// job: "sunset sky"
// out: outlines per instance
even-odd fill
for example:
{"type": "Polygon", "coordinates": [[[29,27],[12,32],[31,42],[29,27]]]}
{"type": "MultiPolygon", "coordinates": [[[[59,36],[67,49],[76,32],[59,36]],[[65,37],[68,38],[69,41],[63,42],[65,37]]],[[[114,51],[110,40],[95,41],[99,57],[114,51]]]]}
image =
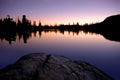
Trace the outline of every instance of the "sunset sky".
{"type": "Polygon", "coordinates": [[[52,25],[57,24],[68,24],[68,23],[72,24],[78,22],[81,24],[88,23],[92,23],[99,22],[103,20],[107,17],[111,15],[120,14],[120,0],[0,0],[0,18],[4,18],[9,14],[14,20],[18,20],[16,19],[19,18],[21,19],[22,15],[26,15],[28,19],[38,22],[40,20],[44,26],[46,24],[52,25]]]}

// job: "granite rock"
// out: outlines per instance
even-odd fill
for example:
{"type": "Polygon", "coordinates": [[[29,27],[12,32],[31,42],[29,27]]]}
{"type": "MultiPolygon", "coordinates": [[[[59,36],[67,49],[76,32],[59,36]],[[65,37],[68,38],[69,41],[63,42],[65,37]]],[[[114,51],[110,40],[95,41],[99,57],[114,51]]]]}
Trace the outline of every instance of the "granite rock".
{"type": "Polygon", "coordinates": [[[0,70],[0,80],[113,80],[113,78],[112,78],[100,70],[95,67],[94,66],[82,61],[74,61],[65,57],[62,56],[48,55],[41,53],[34,53],[32,54],[26,55],[22,57],[14,64],[8,66],[0,70]]]}

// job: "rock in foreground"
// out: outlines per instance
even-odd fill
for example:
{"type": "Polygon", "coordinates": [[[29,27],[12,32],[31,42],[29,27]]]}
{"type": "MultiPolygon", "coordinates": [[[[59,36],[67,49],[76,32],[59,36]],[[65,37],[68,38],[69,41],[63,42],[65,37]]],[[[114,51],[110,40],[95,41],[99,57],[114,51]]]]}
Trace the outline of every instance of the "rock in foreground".
{"type": "Polygon", "coordinates": [[[32,54],[26,55],[19,59],[15,64],[7,66],[7,67],[1,70],[0,71],[0,80],[113,80],[112,78],[103,72],[91,65],[85,62],[79,61],[73,61],[67,58],[61,56],[47,55],[40,53],[34,53],[36,54],[32,54]]]}

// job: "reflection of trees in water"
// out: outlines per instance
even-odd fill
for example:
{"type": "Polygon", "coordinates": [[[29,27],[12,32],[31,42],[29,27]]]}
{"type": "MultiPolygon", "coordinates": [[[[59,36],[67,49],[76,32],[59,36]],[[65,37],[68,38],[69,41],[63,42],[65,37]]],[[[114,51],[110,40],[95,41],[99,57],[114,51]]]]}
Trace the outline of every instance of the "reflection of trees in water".
{"type": "MultiPolygon", "coordinates": [[[[33,38],[33,37],[37,37],[36,35],[38,35],[40,37],[42,36],[42,32],[46,33],[53,32],[57,34],[57,33],[60,33],[64,35],[65,32],[68,32],[69,35],[70,35],[70,33],[73,33],[74,35],[79,35],[79,34],[81,31],[84,32],[84,34],[88,34],[89,33],[93,34],[92,32],[88,32],[88,31],[82,31],[82,30],[79,30],[79,31],[71,31],[71,30],[59,30],[59,29],[52,29],[52,30],[51,29],[47,29],[47,30],[39,30],[39,31],[34,31],[34,32],[32,31],[31,32],[28,31],[28,32],[27,31],[23,31],[21,32],[19,31],[19,32],[0,32],[0,38],[2,42],[4,40],[9,42],[9,44],[12,44],[12,42],[14,42],[16,41],[19,40],[19,41],[24,41],[24,43],[27,43],[29,39],[33,38]]],[[[95,33],[94,34],[95,34],[95,33]]]]}
{"type": "Polygon", "coordinates": [[[20,41],[21,39],[25,42],[23,43],[27,43],[27,39],[28,41],[31,37],[33,33],[35,38],[36,35],[38,31],[39,32],[39,36],[43,35],[42,34],[41,32],[43,31],[47,33],[48,32],[54,31],[56,34],[58,31],[64,35],[64,32],[67,31],[70,33],[71,32],[73,32],[73,34],[77,34],[78,35],[80,31],[83,31],[85,34],[90,33],[94,33],[103,35],[106,39],[117,41],[120,41],[120,37],[117,35],[120,35],[119,27],[118,26],[120,25],[119,20],[120,22],[120,15],[113,16],[106,18],[103,22],[89,25],[88,24],[82,25],[84,26],[79,25],[79,23],[71,25],[70,24],[68,25],[60,25],[50,26],[46,25],[44,26],[40,25],[42,24],[40,21],[38,26],[36,26],[36,22],[34,22],[32,26],[31,21],[26,18],[26,15],[23,15],[22,20],[21,22],[18,18],[18,21],[17,22],[13,21],[13,20],[8,14],[7,18],[6,18],[2,20],[0,18],[0,37],[1,41],[5,40],[9,42],[10,45],[13,42],[11,41],[16,41],[17,36],[18,36],[20,41]]]}
{"type": "MultiPolygon", "coordinates": [[[[5,40],[9,42],[9,44],[12,44],[12,42],[17,40],[18,37],[19,40],[23,40],[25,44],[26,42],[27,44],[27,40],[31,38],[33,33],[35,36],[37,31],[35,32],[26,32],[28,31],[20,32],[21,31],[17,32],[7,32],[3,31],[5,32],[0,32],[0,37],[1,41],[5,40]]],[[[38,34],[41,35],[41,33],[38,34]]]]}
{"type": "Polygon", "coordinates": [[[11,43],[11,42],[16,40],[16,32],[1,32],[0,30],[0,37],[1,41],[5,40],[9,41],[10,45],[11,43]]]}
{"type": "MultiPolygon", "coordinates": [[[[36,37],[36,35],[37,35],[41,36],[43,31],[45,33],[51,32],[55,32],[57,35],[57,31],[58,32],[64,35],[65,32],[71,33],[72,31],[72,33],[77,35],[82,31],[85,33],[83,34],[88,34],[89,33],[94,34],[92,33],[97,34],[101,34],[99,33],[94,31],[84,30],[75,30],[77,31],[67,30],[53,29],[45,29],[43,30],[29,31],[28,30],[24,31],[0,31],[0,37],[1,41],[5,40],[9,42],[9,44],[12,44],[13,41],[17,41],[17,37],[19,40],[23,40],[25,44],[26,42],[27,44],[27,42],[31,37],[32,39],[32,36],[36,37]]],[[[105,38],[108,39],[116,41],[119,41],[119,37],[114,36],[118,34],[115,34],[115,35],[111,33],[107,34],[109,33],[102,33],[105,38]]]]}

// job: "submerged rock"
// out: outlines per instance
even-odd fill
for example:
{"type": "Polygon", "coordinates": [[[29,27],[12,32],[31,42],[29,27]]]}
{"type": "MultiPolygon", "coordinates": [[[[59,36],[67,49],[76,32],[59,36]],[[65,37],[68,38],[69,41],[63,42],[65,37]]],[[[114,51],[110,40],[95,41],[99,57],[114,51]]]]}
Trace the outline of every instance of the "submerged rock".
{"type": "Polygon", "coordinates": [[[47,55],[40,53],[36,53],[32,54],[26,55],[19,59],[15,64],[7,66],[7,67],[1,70],[0,71],[0,80],[114,80],[111,77],[106,74],[95,67],[85,62],[81,61],[73,61],[69,59],[62,56],[47,55]]]}

